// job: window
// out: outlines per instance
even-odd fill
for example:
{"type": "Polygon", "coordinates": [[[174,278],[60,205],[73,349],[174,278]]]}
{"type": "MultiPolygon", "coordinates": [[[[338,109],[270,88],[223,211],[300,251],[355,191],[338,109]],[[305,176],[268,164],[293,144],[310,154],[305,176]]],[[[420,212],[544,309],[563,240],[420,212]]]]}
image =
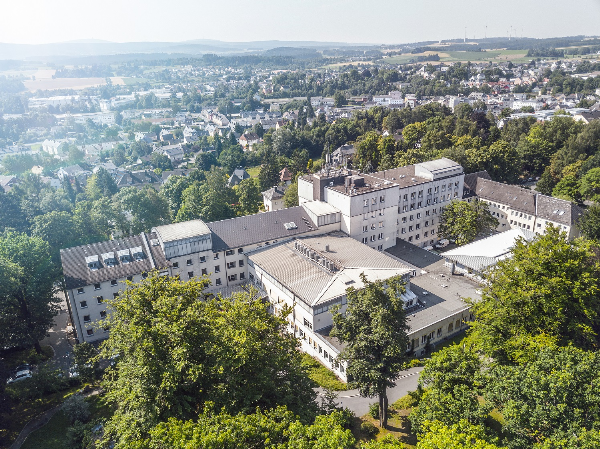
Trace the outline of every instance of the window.
{"type": "Polygon", "coordinates": [[[214,253],[213,260],[217,260],[219,259],[219,255],[218,253],[214,253]]]}
{"type": "Polygon", "coordinates": [[[415,226],[416,229],[420,229],[420,223],[417,223],[415,226]]]}
{"type": "Polygon", "coordinates": [[[424,235],[425,238],[428,237],[428,231],[425,231],[423,235],[424,235]]]}
{"type": "Polygon", "coordinates": [[[376,205],[377,203],[377,198],[372,198],[371,203],[372,205],[376,205]]]}
{"type": "Polygon", "coordinates": [[[243,248],[238,248],[238,254],[242,254],[244,252],[243,248]]]}
{"type": "Polygon", "coordinates": [[[199,259],[200,263],[202,263],[206,262],[206,256],[201,256],[199,259]]]}
{"type": "Polygon", "coordinates": [[[368,232],[368,226],[363,226],[363,233],[366,232],[368,232]]]}
{"type": "Polygon", "coordinates": [[[228,278],[229,282],[232,282],[237,280],[237,274],[232,274],[234,275],[229,275],[228,278]]]}
{"type": "Polygon", "coordinates": [[[117,286],[117,280],[111,280],[111,286],[117,286]]]}
{"type": "Polygon", "coordinates": [[[432,234],[430,235],[434,235],[435,233],[435,229],[432,229],[430,233],[432,234]]]}
{"type": "Polygon", "coordinates": [[[225,253],[226,256],[230,256],[234,254],[234,250],[227,250],[225,253]]]}
{"type": "Polygon", "coordinates": [[[417,205],[417,208],[421,208],[422,207],[422,203],[420,200],[417,205]]]}
{"type": "Polygon", "coordinates": [[[214,267],[214,271],[215,273],[219,273],[220,271],[220,265],[218,265],[214,267]]]}
{"type": "Polygon", "coordinates": [[[427,193],[430,194],[432,193],[432,188],[428,188],[427,193]]]}
{"type": "Polygon", "coordinates": [[[93,328],[88,329],[86,331],[88,336],[90,336],[94,335],[94,331],[93,328]]]}
{"type": "Polygon", "coordinates": [[[376,225],[373,223],[370,228],[372,229],[370,230],[375,230],[376,229],[376,225]]]}
{"type": "Polygon", "coordinates": [[[207,275],[207,269],[205,268],[203,268],[201,272],[201,274],[204,275],[202,276],[207,275]]]}
{"type": "Polygon", "coordinates": [[[385,196],[380,196],[380,202],[384,202],[385,200],[385,196]]]}
{"type": "Polygon", "coordinates": [[[240,280],[244,280],[245,278],[245,273],[240,273],[240,280]]]}
{"type": "Polygon", "coordinates": [[[411,236],[410,235],[408,241],[411,242],[413,241],[413,237],[411,236]]]}
{"type": "Polygon", "coordinates": [[[414,200],[416,196],[416,194],[417,193],[413,192],[411,194],[411,200],[414,200]]]}
{"type": "Polygon", "coordinates": [[[407,221],[407,217],[403,216],[405,217],[402,217],[402,223],[406,223],[407,221]]]}
{"type": "Polygon", "coordinates": [[[461,323],[460,319],[458,320],[456,320],[455,327],[457,330],[460,327],[461,323]]]}
{"type": "Polygon", "coordinates": [[[119,297],[119,293],[113,293],[113,299],[115,299],[119,297]]]}
{"type": "Polygon", "coordinates": [[[80,301],[80,308],[86,308],[88,307],[87,302],[88,301],[80,301]]]}
{"type": "Polygon", "coordinates": [[[188,279],[190,279],[194,277],[194,273],[195,272],[191,271],[187,273],[188,275],[188,279]]]}
{"type": "Polygon", "coordinates": [[[429,226],[429,221],[425,221],[425,222],[424,226],[427,227],[429,226]]]}
{"type": "Polygon", "coordinates": [[[383,233],[379,233],[378,236],[378,240],[384,239],[383,238],[384,234],[383,233]]]}
{"type": "Polygon", "coordinates": [[[365,199],[363,202],[364,207],[367,207],[369,204],[368,199],[365,199]]]}
{"type": "Polygon", "coordinates": [[[380,251],[384,250],[383,249],[383,245],[378,245],[378,248],[376,248],[380,251]]]}
{"type": "Polygon", "coordinates": [[[142,278],[145,279],[148,277],[148,274],[145,272],[142,273],[142,278]]]}
{"type": "Polygon", "coordinates": [[[437,337],[440,337],[442,334],[442,328],[439,328],[437,331],[437,337]]]}
{"type": "Polygon", "coordinates": [[[96,283],[95,285],[94,283],[94,288],[95,290],[99,290],[101,288],[101,284],[100,283],[96,283]]]}
{"type": "Polygon", "coordinates": [[[244,265],[244,260],[242,259],[243,260],[239,260],[239,267],[243,267],[244,265]]]}
{"type": "Polygon", "coordinates": [[[412,215],[410,215],[409,220],[412,221],[414,220],[414,216],[412,215]]]}
{"type": "Polygon", "coordinates": [[[186,262],[186,265],[189,266],[193,265],[193,263],[192,259],[188,259],[186,262]]]}
{"type": "Polygon", "coordinates": [[[106,311],[101,311],[100,313],[100,317],[103,319],[106,318],[106,311]]]}
{"type": "Polygon", "coordinates": [[[217,278],[215,281],[215,285],[221,285],[221,278],[217,278]]]}
{"type": "Polygon", "coordinates": [[[437,186],[434,188],[434,192],[437,193],[439,192],[439,186],[437,186]]]}
{"type": "Polygon", "coordinates": [[[179,267],[179,263],[177,262],[173,262],[173,268],[177,268],[179,267]]]}
{"type": "Polygon", "coordinates": [[[77,291],[78,294],[83,294],[84,292],[84,288],[78,288],[77,291]]]}
{"type": "Polygon", "coordinates": [[[422,335],[421,340],[421,344],[425,344],[427,340],[427,335],[422,335]]]}
{"type": "Polygon", "coordinates": [[[422,197],[423,195],[423,190],[420,190],[418,193],[418,197],[422,197]]]}
{"type": "Polygon", "coordinates": [[[409,232],[411,232],[415,229],[414,228],[413,226],[409,226],[409,232]]]}
{"type": "Polygon", "coordinates": [[[227,268],[230,269],[235,268],[236,266],[236,262],[234,261],[232,262],[228,262],[227,264],[227,268]]]}
{"type": "Polygon", "coordinates": [[[411,203],[410,206],[410,210],[414,210],[415,206],[415,203],[411,203]]]}
{"type": "Polygon", "coordinates": [[[362,243],[364,244],[368,243],[368,237],[363,237],[362,239],[362,243]]]}
{"type": "Polygon", "coordinates": [[[127,281],[132,282],[133,280],[133,276],[127,276],[127,281]]]}
{"type": "Polygon", "coordinates": [[[406,228],[403,227],[401,230],[401,233],[404,234],[406,233],[406,228]]]}
{"type": "Polygon", "coordinates": [[[406,205],[404,205],[402,209],[403,212],[406,212],[408,210],[408,206],[406,205]]]}
{"type": "Polygon", "coordinates": [[[384,226],[384,222],[379,222],[378,226],[379,228],[383,228],[384,226]]]}
{"type": "Polygon", "coordinates": [[[426,216],[430,216],[430,210],[427,210],[425,214],[426,216]]]}
{"type": "Polygon", "coordinates": [[[417,219],[420,219],[421,217],[421,213],[417,213],[416,216],[417,219]]]}
{"type": "Polygon", "coordinates": [[[97,298],[96,296],[97,304],[102,304],[103,302],[103,296],[98,296],[97,298]]]}
{"type": "Polygon", "coordinates": [[[406,194],[403,195],[403,200],[406,201],[408,200],[408,195],[406,194]]]}
{"type": "Polygon", "coordinates": [[[451,323],[453,322],[449,323],[448,328],[448,333],[454,332],[453,331],[453,323],[451,323]]]}
{"type": "Polygon", "coordinates": [[[375,241],[376,237],[377,236],[373,235],[370,237],[370,241],[373,242],[375,241]]]}
{"type": "Polygon", "coordinates": [[[420,238],[420,234],[416,234],[415,239],[415,240],[419,240],[420,238]]]}
{"type": "Polygon", "coordinates": [[[84,322],[87,323],[91,322],[91,320],[90,315],[85,315],[83,318],[84,322]]]}

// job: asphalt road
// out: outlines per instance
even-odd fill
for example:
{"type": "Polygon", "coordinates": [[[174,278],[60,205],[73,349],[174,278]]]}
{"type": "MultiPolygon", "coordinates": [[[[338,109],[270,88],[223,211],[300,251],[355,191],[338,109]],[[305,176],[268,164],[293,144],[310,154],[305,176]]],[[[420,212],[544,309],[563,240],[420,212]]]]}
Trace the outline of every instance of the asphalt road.
{"type": "Polygon", "coordinates": [[[54,325],[49,331],[49,336],[42,340],[41,345],[50,345],[54,351],[54,357],[48,362],[53,364],[64,371],[68,371],[72,354],[72,347],[67,338],[68,313],[67,304],[63,292],[56,294],[61,300],[59,313],[54,317],[54,325]]]}
{"type": "MultiPolygon", "coordinates": [[[[388,390],[388,403],[391,404],[408,393],[417,389],[419,375],[423,368],[417,367],[401,372],[400,376],[396,382],[396,386],[388,390]]],[[[341,407],[349,408],[356,416],[362,416],[368,413],[370,404],[378,401],[377,397],[369,398],[365,398],[360,396],[357,389],[338,392],[337,404],[341,407]]]]}

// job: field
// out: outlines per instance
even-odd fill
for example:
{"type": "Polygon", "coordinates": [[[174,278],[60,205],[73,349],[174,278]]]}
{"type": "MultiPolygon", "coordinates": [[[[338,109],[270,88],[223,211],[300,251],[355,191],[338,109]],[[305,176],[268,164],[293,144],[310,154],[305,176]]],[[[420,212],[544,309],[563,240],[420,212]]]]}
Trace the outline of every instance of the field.
{"type": "Polygon", "coordinates": [[[23,81],[25,88],[31,92],[39,90],[55,90],[66,89],[81,90],[89,87],[102,86],[106,84],[106,78],[57,78],[55,79],[45,79],[27,80],[23,81]]]}
{"type": "Polygon", "coordinates": [[[404,54],[384,59],[381,61],[392,64],[403,64],[410,63],[411,60],[415,60],[420,56],[427,56],[433,54],[439,54],[441,62],[454,62],[459,61],[463,62],[474,61],[503,61],[510,60],[516,62],[522,62],[528,60],[526,57],[526,51],[522,50],[511,50],[499,49],[479,52],[471,51],[456,51],[442,52],[428,51],[423,53],[413,54],[404,54]]]}

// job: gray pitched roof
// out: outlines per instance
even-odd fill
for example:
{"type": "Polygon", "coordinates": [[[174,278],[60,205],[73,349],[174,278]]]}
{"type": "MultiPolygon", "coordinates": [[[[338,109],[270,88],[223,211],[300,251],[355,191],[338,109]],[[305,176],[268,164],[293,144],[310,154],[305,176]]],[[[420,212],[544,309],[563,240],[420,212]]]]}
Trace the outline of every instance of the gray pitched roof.
{"type": "Polygon", "coordinates": [[[287,186],[275,186],[263,192],[262,191],[263,198],[269,201],[279,199],[283,197],[287,186]]]}
{"type": "Polygon", "coordinates": [[[102,242],[64,249],[60,251],[64,277],[67,289],[72,289],[116,279],[120,279],[153,270],[167,267],[168,263],[160,246],[152,246],[149,241],[156,238],[156,234],[151,233],[102,242]],[[144,258],[140,260],[135,260],[129,263],[122,263],[118,260],[114,266],[107,266],[102,259],[101,255],[141,247],[144,253],[144,258]],[[86,258],[97,256],[100,263],[100,268],[91,270],[88,266],[86,258]]]}
{"type": "Polygon", "coordinates": [[[584,212],[582,208],[568,201],[543,195],[539,194],[537,200],[538,200],[537,209],[537,216],[541,218],[569,226],[575,225],[584,212]]]}
{"type": "Polygon", "coordinates": [[[481,198],[490,201],[505,204],[509,204],[512,209],[533,215],[536,214],[535,200],[536,194],[534,191],[516,186],[501,183],[481,178],[478,177],[475,194],[481,198]]]}
{"type": "Polygon", "coordinates": [[[267,241],[286,238],[306,233],[318,229],[317,225],[313,222],[303,207],[298,206],[281,210],[240,217],[210,223],[206,224],[212,232],[212,238],[213,250],[218,251],[231,248],[242,247],[267,241]],[[297,228],[293,229],[286,229],[284,223],[294,222],[297,228]]]}

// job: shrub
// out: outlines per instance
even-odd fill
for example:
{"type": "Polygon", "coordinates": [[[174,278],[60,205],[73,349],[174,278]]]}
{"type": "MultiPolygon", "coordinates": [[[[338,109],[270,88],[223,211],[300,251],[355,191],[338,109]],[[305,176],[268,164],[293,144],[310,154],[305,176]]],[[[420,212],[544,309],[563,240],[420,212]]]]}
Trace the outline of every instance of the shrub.
{"type": "Polygon", "coordinates": [[[361,423],[360,430],[361,428],[361,432],[369,437],[374,437],[379,431],[379,430],[375,425],[370,422],[366,421],[366,422],[361,423]]]}
{"type": "Polygon", "coordinates": [[[74,394],[65,401],[62,406],[62,410],[72,424],[78,421],[84,423],[88,421],[90,417],[89,405],[80,394],[74,394]]]}
{"type": "Polygon", "coordinates": [[[378,419],[379,417],[379,403],[374,403],[369,406],[369,415],[374,419],[378,419]]]}

